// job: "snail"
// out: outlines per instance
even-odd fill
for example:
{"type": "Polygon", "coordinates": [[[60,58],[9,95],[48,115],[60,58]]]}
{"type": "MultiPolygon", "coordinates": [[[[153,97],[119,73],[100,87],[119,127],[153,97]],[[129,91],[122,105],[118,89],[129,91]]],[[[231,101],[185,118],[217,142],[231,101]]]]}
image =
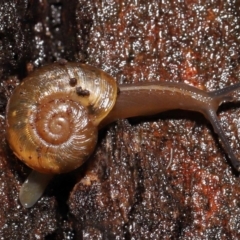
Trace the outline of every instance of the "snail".
{"type": "Polygon", "coordinates": [[[99,129],[118,119],[140,116],[153,115],[167,110],[182,109],[201,112],[210,122],[218,135],[232,165],[236,170],[240,171],[240,162],[236,157],[219,122],[216,112],[219,106],[224,102],[234,101],[233,92],[240,89],[240,82],[220,90],[209,92],[201,90],[183,83],[164,82],[140,83],[129,85],[117,85],[115,80],[108,74],[94,67],[83,64],[66,62],[68,63],[54,63],[35,70],[17,86],[9,100],[7,107],[6,120],[7,129],[6,134],[8,142],[15,155],[27,165],[34,170],[23,184],[19,193],[20,201],[24,207],[32,207],[42,195],[48,183],[54,175],[71,171],[81,166],[94,151],[97,141],[97,134],[99,129]]]}

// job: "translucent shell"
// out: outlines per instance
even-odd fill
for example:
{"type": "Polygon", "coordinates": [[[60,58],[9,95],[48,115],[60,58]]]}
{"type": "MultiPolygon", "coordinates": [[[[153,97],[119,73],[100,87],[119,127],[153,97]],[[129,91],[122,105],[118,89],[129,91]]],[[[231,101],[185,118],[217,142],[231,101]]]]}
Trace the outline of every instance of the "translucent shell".
{"type": "Polygon", "coordinates": [[[10,146],[19,159],[31,168],[42,173],[61,173],[68,172],[75,169],[84,163],[94,150],[97,140],[98,125],[110,111],[115,103],[117,95],[117,86],[115,80],[110,76],[100,70],[90,66],[77,63],[69,63],[63,64],[56,63],[43,67],[35,71],[26,78],[14,91],[8,103],[6,120],[7,122],[7,138],[10,146]]]}

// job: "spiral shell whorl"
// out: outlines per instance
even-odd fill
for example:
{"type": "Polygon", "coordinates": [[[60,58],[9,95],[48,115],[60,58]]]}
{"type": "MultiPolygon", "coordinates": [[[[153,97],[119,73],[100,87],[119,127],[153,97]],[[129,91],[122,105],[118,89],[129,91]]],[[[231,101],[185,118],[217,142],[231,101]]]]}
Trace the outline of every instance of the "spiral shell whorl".
{"type": "Polygon", "coordinates": [[[98,125],[101,121],[112,108],[115,102],[117,91],[116,83],[112,78],[100,70],[89,66],[76,63],[69,63],[62,65],[55,63],[44,67],[34,72],[22,82],[22,84],[16,88],[8,104],[7,113],[7,137],[11,147],[16,155],[30,167],[40,172],[49,173],[61,173],[70,171],[80,166],[89,156],[93,151],[96,145],[97,137],[98,125]],[[76,90],[79,86],[90,94],[81,96],[76,90]],[[70,79],[76,79],[76,83],[72,85],[69,83],[70,79]]]}

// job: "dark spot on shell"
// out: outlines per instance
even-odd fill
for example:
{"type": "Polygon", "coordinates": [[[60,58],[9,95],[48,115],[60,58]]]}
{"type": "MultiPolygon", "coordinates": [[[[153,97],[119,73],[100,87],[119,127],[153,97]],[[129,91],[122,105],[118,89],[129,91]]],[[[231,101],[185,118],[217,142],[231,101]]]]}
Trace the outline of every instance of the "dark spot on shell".
{"type": "Polygon", "coordinates": [[[87,96],[91,95],[90,94],[90,91],[86,90],[87,89],[82,89],[82,87],[76,87],[76,93],[80,96],[84,96],[82,97],[87,96]]]}
{"type": "Polygon", "coordinates": [[[75,78],[70,78],[69,83],[71,87],[72,85],[72,87],[76,86],[77,82],[77,79],[75,78]]]}

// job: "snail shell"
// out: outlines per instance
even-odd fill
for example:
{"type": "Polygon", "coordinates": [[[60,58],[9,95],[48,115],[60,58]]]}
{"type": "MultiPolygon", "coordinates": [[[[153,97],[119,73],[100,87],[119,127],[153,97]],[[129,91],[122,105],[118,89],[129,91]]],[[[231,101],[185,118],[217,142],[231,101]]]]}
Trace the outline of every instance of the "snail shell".
{"type": "Polygon", "coordinates": [[[7,107],[7,138],[10,146],[19,159],[31,168],[39,172],[46,173],[61,173],[68,172],[75,169],[84,163],[84,162],[94,150],[97,140],[98,125],[114,106],[117,95],[117,86],[115,81],[112,77],[100,70],[90,66],[77,63],[69,63],[63,64],[55,63],[36,70],[31,74],[15,89],[7,107]]]}

